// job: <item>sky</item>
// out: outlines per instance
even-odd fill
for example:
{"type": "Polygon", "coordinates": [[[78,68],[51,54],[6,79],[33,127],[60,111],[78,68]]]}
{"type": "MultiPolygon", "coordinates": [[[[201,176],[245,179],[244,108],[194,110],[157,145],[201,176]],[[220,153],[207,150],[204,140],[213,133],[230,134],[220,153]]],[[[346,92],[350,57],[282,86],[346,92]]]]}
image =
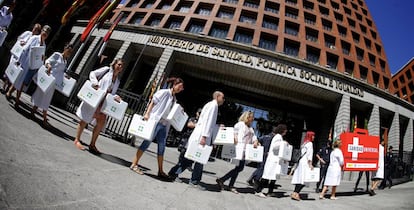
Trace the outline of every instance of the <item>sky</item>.
{"type": "Polygon", "coordinates": [[[374,22],[376,26],[384,47],[391,73],[393,74],[400,70],[410,59],[414,57],[414,0],[365,0],[374,22]]]}

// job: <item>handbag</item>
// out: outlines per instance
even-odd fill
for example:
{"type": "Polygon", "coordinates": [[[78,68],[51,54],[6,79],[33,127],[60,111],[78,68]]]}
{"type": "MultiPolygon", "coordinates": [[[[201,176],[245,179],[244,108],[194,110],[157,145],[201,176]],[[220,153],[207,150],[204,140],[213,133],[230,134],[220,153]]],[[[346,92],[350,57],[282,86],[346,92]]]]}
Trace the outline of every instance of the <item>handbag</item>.
{"type": "Polygon", "coordinates": [[[200,145],[197,141],[190,141],[184,156],[186,158],[202,164],[206,164],[207,163],[209,158],[212,151],[212,146],[204,145],[205,146],[200,145]]]}
{"type": "Polygon", "coordinates": [[[64,95],[64,96],[69,97],[75,86],[76,82],[76,80],[72,78],[69,78],[63,77],[63,79],[61,83],[60,84],[56,83],[55,84],[55,89],[64,95]]]}
{"type": "Polygon", "coordinates": [[[214,144],[219,145],[234,144],[234,128],[232,127],[227,127],[223,128],[220,128],[217,133],[216,137],[214,141],[214,144]]]}
{"type": "Polygon", "coordinates": [[[264,147],[262,146],[257,146],[257,148],[254,148],[253,144],[248,144],[246,145],[245,156],[245,160],[247,160],[255,162],[262,162],[263,160],[264,147]]]}
{"type": "Polygon", "coordinates": [[[92,87],[92,84],[88,79],[81,88],[77,95],[78,98],[92,107],[95,108],[100,104],[104,97],[106,93],[106,91],[99,89],[97,90],[92,87]]]}
{"type": "Polygon", "coordinates": [[[119,102],[115,101],[114,96],[111,94],[107,94],[107,95],[102,106],[101,111],[102,112],[107,115],[119,121],[123,119],[125,112],[128,107],[128,103],[121,101],[119,102]]]}
{"type": "Polygon", "coordinates": [[[154,133],[156,126],[158,122],[155,120],[150,119],[146,121],[144,121],[142,116],[135,113],[128,129],[128,133],[137,137],[141,139],[150,140],[150,142],[153,138],[154,133]]]}
{"type": "Polygon", "coordinates": [[[52,75],[48,75],[47,73],[47,69],[44,65],[42,66],[41,66],[37,73],[37,74],[34,78],[33,76],[33,80],[43,93],[47,92],[55,83],[55,79],[52,75]]]}
{"type": "Polygon", "coordinates": [[[23,70],[21,67],[16,65],[15,62],[11,62],[8,66],[5,72],[7,77],[13,85],[15,83],[18,78],[22,76],[23,70]]]}

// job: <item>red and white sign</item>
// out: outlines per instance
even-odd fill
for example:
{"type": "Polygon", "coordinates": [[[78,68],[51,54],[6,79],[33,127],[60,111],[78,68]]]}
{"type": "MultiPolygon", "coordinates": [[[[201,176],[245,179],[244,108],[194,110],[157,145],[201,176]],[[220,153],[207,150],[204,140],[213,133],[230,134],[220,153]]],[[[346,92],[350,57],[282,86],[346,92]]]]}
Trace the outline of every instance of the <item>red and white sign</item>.
{"type": "Polygon", "coordinates": [[[379,136],[369,136],[367,130],[361,129],[355,129],[354,133],[342,133],[340,136],[342,143],[341,149],[344,156],[344,171],[376,171],[378,167],[379,149],[379,136]]]}

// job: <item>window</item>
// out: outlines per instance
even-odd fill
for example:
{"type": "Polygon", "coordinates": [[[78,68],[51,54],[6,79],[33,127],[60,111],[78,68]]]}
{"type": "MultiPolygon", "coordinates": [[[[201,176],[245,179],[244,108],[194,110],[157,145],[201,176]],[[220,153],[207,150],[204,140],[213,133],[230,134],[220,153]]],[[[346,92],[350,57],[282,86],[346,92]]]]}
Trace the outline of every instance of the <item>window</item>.
{"type": "Polygon", "coordinates": [[[393,83],[394,86],[397,90],[399,86],[398,85],[398,81],[396,79],[393,83]]]}
{"type": "Polygon", "coordinates": [[[366,67],[359,65],[360,75],[360,79],[361,79],[365,81],[367,80],[368,73],[368,69],[366,67]]]}
{"type": "Polygon", "coordinates": [[[238,0],[223,0],[223,2],[228,3],[234,4],[238,4],[238,0]]]}
{"type": "Polygon", "coordinates": [[[253,30],[246,29],[242,28],[237,28],[236,31],[234,38],[234,41],[246,44],[250,44],[252,43],[253,35],[253,30]]]}
{"type": "Polygon", "coordinates": [[[358,7],[355,3],[351,2],[351,5],[354,10],[358,10],[358,7]]]}
{"type": "Polygon", "coordinates": [[[345,5],[347,5],[347,0],[341,0],[341,2],[345,5]]]}
{"type": "Polygon", "coordinates": [[[286,21],[285,24],[285,33],[290,35],[297,36],[299,32],[299,25],[291,22],[286,21]]]}
{"type": "Polygon", "coordinates": [[[334,15],[337,22],[342,22],[343,20],[343,15],[336,12],[334,12],[334,15]]]}
{"type": "Polygon", "coordinates": [[[331,3],[332,7],[335,11],[339,11],[339,4],[331,0],[331,3]]]}
{"type": "Polygon", "coordinates": [[[279,19],[269,16],[265,15],[264,16],[262,24],[262,27],[265,28],[271,29],[276,31],[278,27],[279,19]]]}
{"type": "Polygon", "coordinates": [[[318,0],[319,3],[326,4],[326,0],[318,0]]]}
{"type": "Polygon", "coordinates": [[[155,1],[153,0],[148,0],[144,1],[144,2],[141,6],[141,8],[144,8],[149,9],[153,6],[155,1]]]}
{"type": "Polygon", "coordinates": [[[343,54],[350,55],[351,44],[342,40],[341,41],[341,45],[343,54]]]}
{"type": "Polygon", "coordinates": [[[308,13],[305,12],[304,14],[305,18],[305,22],[306,24],[315,25],[316,23],[316,16],[312,14],[308,13]]]}
{"type": "Polygon", "coordinates": [[[359,43],[360,39],[360,35],[359,34],[352,31],[353,42],[354,41],[357,45],[359,43]]]}
{"type": "Polygon", "coordinates": [[[376,60],[375,56],[369,53],[368,52],[369,61],[371,66],[375,67],[375,60],[376,60]]]}
{"type": "Polygon", "coordinates": [[[229,28],[229,25],[226,25],[215,23],[214,22],[210,30],[209,36],[210,36],[218,38],[225,39],[227,36],[229,28]]]}
{"type": "Polygon", "coordinates": [[[182,13],[188,13],[190,10],[193,3],[194,2],[188,1],[180,1],[180,2],[177,6],[175,10],[176,11],[178,11],[182,13]]]}
{"type": "Polygon", "coordinates": [[[232,19],[234,15],[234,9],[226,7],[221,7],[218,12],[217,15],[217,17],[227,19],[232,19]]]}
{"type": "Polygon", "coordinates": [[[312,63],[319,64],[320,54],[320,49],[315,48],[310,46],[307,46],[306,49],[307,53],[306,58],[306,60],[312,63]]]}
{"type": "Polygon", "coordinates": [[[297,57],[299,53],[299,51],[300,43],[296,42],[291,40],[285,39],[284,44],[284,53],[288,55],[297,57]]]}
{"type": "Polygon", "coordinates": [[[287,4],[296,5],[297,4],[297,0],[285,0],[285,1],[287,4]]]}
{"type": "Polygon", "coordinates": [[[171,16],[169,20],[167,22],[166,27],[168,27],[170,29],[179,29],[181,26],[182,22],[184,18],[184,17],[171,16]]]}
{"type": "Polygon", "coordinates": [[[368,39],[364,37],[364,39],[365,45],[367,49],[371,49],[371,41],[368,39]]]}
{"type": "Polygon", "coordinates": [[[246,7],[254,8],[258,8],[259,6],[259,1],[249,0],[245,0],[243,5],[246,7]]]}
{"type": "Polygon", "coordinates": [[[316,30],[314,30],[310,28],[307,27],[305,28],[306,32],[306,40],[314,42],[317,42],[318,40],[318,31],[316,30]]]}
{"type": "Polygon", "coordinates": [[[288,17],[295,19],[299,18],[298,17],[298,10],[293,8],[287,7],[285,9],[285,16],[288,17]]]}
{"type": "Polygon", "coordinates": [[[406,87],[402,87],[401,90],[402,95],[401,96],[402,98],[406,98],[407,96],[407,92],[406,87]]]}
{"type": "Polygon", "coordinates": [[[129,12],[127,13],[122,14],[122,16],[120,20],[121,23],[126,23],[126,21],[130,13],[129,12]]]}
{"type": "Polygon", "coordinates": [[[145,13],[135,13],[133,17],[132,18],[129,23],[132,24],[138,24],[136,25],[140,24],[145,15],[145,13]]]}
{"type": "Polygon", "coordinates": [[[270,2],[266,1],[265,8],[264,10],[268,12],[269,12],[273,13],[278,14],[279,12],[280,5],[276,3],[272,2],[270,2]]]}
{"type": "Polygon", "coordinates": [[[344,59],[345,71],[346,74],[353,75],[354,69],[354,64],[353,62],[346,59],[344,59]]]}
{"type": "Polygon", "coordinates": [[[173,0],[163,0],[159,5],[158,3],[157,9],[165,10],[169,10],[170,9],[173,2],[173,0]]]}
{"type": "Polygon", "coordinates": [[[250,23],[250,24],[254,24],[256,23],[256,19],[257,15],[256,13],[246,11],[242,11],[241,16],[240,14],[239,22],[250,23]]]}
{"type": "Polygon", "coordinates": [[[361,9],[364,15],[368,15],[368,13],[366,9],[362,8],[361,9]]]}
{"type": "Polygon", "coordinates": [[[337,69],[338,60],[338,56],[334,55],[335,54],[326,53],[327,55],[327,67],[333,69],[337,69]]]}
{"type": "Polygon", "coordinates": [[[363,61],[364,59],[364,51],[361,49],[357,47],[356,48],[357,58],[359,61],[363,61]]]}
{"type": "Polygon", "coordinates": [[[370,29],[371,36],[373,39],[377,39],[377,33],[375,31],[371,30],[370,29]]]}
{"type": "Polygon", "coordinates": [[[130,0],[126,6],[127,7],[136,7],[138,5],[139,1],[140,0],[131,0],[131,2],[130,0]]]}
{"type": "Polygon", "coordinates": [[[378,87],[380,75],[377,73],[373,71],[372,72],[374,86],[378,87]]]}
{"type": "Polygon", "coordinates": [[[303,7],[308,10],[311,10],[311,12],[314,8],[314,4],[311,2],[307,0],[303,0],[303,7]]]}
{"type": "Polygon", "coordinates": [[[361,30],[365,35],[367,32],[367,28],[361,24],[359,24],[361,30]]]}
{"type": "Polygon", "coordinates": [[[376,47],[377,54],[381,55],[382,51],[381,53],[381,46],[377,44],[375,44],[375,49],[376,47]]]}
{"type": "Polygon", "coordinates": [[[322,24],[324,29],[328,31],[332,31],[332,22],[328,21],[329,20],[322,19],[322,24]]]}
{"type": "Polygon", "coordinates": [[[362,21],[362,15],[358,14],[360,13],[355,13],[358,20],[361,21],[362,21]]]}
{"type": "Polygon", "coordinates": [[[386,72],[385,71],[386,64],[385,61],[384,61],[381,59],[379,59],[380,65],[382,72],[386,72]]]}
{"type": "Polygon", "coordinates": [[[154,14],[147,20],[147,21],[145,25],[152,26],[158,26],[160,23],[163,16],[162,15],[154,14]]]}
{"type": "Polygon", "coordinates": [[[196,14],[202,15],[205,16],[209,16],[211,13],[213,7],[214,6],[210,4],[206,4],[200,3],[197,9],[196,10],[196,14]]]}
{"type": "Polygon", "coordinates": [[[353,28],[355,28],[356,24],[355,21],[349,18],[347,18],[348,22],[349,25],[353,28]]]}
{"type": "MultiPolygon", "coordinates": [[[[408,80],[411,80],[412,76],[410,71],[408,71],[410,70],[406,71],[406,75],[408,80]]],[[[414,88],[411,88],[411,90],[414,90],[414,88]]]]}
{"type": "Polygon", "coordinates": [[[347,15],[351,15],[352,13],[350,9],[344,6],[343,7],[343,8],[345,12],[347,15]]]}
{"type": "Polygon", "coordinates": [[[191,33],[199,34],[203,31],[205,23],[205,21],[204,20],[200,20],[192,19],[191,21],[190,19],[190,24],[188,26],[186,31],[190,32],[191,33]]]}
{"type": "Polygon", "coordinates": [[[275,51],[277,42],[277,36],[269,35],[271,34],[262,33],[260,37],[259,46],[261,48],[273,51],[275,51]]]}
{"type": "Polygon", "coordinates": [[[335,49],[335,46],[336,38],[327,34],[324,34],[325,46],[331,49],[335,49]]]}
{"type": "Polygon", "coordinates": [[[329,16],[329,9],[325,7],[319,5],[319,9],[320,13],[324,16],[329,16]]]}
{"type": "Polygon", "coordinates": [[[344,27],[340,25],[337,25],[338,31],[340,36],[345,37],[347,36],[347,29],[344,27]]]}
{"type": "Polygon", "coordinates": [[[361,6],[364,6],[363,2],[360,0],[358,0],[358,4],[361,6]]]}

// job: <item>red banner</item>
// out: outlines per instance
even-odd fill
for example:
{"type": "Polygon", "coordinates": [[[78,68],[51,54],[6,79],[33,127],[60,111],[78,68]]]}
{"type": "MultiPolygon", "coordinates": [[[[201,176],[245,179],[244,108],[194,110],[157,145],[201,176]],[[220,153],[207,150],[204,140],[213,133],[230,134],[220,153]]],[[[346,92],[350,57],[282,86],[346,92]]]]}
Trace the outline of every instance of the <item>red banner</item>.
{"type": "Polygon", "coordinates": [[[354,133],[347,132],[340,135],[342,143],[341,149],[344,156],[344,171],[376,171],[378,167],[379,150],[379,146],[380,140],[379,136],[369,136],[367,130],[361,129],[355,129],[354,133]]]}

